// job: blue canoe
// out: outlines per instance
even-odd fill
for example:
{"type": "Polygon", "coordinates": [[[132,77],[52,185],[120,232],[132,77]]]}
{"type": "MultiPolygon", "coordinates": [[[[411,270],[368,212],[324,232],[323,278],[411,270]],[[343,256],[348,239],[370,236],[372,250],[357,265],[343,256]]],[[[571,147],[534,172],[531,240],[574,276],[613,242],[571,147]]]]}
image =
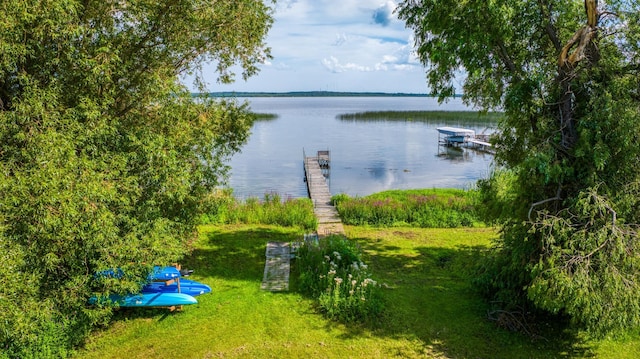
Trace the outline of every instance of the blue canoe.
{"type": "Polygon", "coordinates": [[[186,305],[197,304],[197,300],[193,296],[182,293],[167,293],[161,292],[159,293],[150,293],[132,294],[124,296],[119,296],[115,295],[110,297],[113,302],[118,304],[121,307],[168,307],[186,305]]]}
{"type": "Polygon", "coordinates": [[[187,294],[193,296],[209,293],[211,292],[211,287],[205,284],[196,281],[185,279],[179,279],[179,289],[178,286],[178,282],[176,281],[168,285],[163,282],[152,282],[145,285],[142,289],[142,293],[180,293],[187,294]]]}

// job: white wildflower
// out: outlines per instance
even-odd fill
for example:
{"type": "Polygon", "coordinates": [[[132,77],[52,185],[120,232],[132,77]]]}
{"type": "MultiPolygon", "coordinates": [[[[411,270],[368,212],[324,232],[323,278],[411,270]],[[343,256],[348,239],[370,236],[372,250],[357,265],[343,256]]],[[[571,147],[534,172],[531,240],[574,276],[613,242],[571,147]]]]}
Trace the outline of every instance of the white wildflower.
{"type": "Polygon", "coordinates": [[[336,285],[340,285],[343,281],[343,279],[338,277],[337,277],[335,279],[334,277],[334,281],[338,284],[336,285]]]}
{"type": "Polygon", "coordinates": [[[374,286],[376,285],[376,282],[373,280],[369,278],[366,278],[363,282],[363,287],[367,287],[370,284],[374,286]]]}
{"type": "Polygon", "coordinates": [[[336,271],[333,269],[331,269],[328,273],[328,275],[332,276],[336,274],[336,271]]]}
{"type": "Polygon", "coordinates": [[[359,269],[359,266],[357,262],[353,262],[355,263],[351,263],[353,264],[351,265],[353,270],[355,271],[359,271],[360,267],[359,269]]]}
{"type": "Polygon", "coordinates": [[[361,269],[365,270],[369,267],[367,265],[362,262],[360,262],[360,265],[359,265],[361,269]]]}
{"type": "Polygon", "coordinates": [[[324,255],[325,261],[330,262],[331,260],[329,256],[328,255],[324,255]]]}

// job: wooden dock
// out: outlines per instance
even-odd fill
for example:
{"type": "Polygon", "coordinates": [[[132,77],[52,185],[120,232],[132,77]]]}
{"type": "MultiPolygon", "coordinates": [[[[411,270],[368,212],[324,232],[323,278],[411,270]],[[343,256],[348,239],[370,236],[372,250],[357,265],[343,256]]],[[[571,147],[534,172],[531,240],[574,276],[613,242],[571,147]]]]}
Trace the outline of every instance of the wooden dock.
{"type": "MultiPolygon", "coordinates": [[[[317,233],[309,236],[305,235],[305,241],[318,241],[316,238],[334,234],[345,235],[344,228],[336,209],[331,203],[331,196],[326,178],[330,167],[329,151],[318,151],[318,155],[314,157],[304,157],[304,168],[309,196],[313,202],[315,215],[318,219],[318,226],[317,233]]],[[[289,287],[290,264],[292,247],[290,243],[282,242],[268,242],[266,249],[266,261],[261,289],[274,292],[279,291],[287,291],[289,287]]]]}
{"type": "Polygon", "coordinates": [[[266,259],[263,280],[261,285],[261,289],[271,291],[288,291],[289,287],[290,263],[291,256],[290,251],[291,248],[289,242],[268,242],[266,249],[266,259]]]}
{"type": "Polygon", "coordinates": [[[468,147],[472,147],[478,149],[480,149],[485,151],[492,152],[493,148],[491,143],[475,138],[468,138],[465,143],[468,147]]]}
{"type": "Polygon", "coordinates": [[[318,236],[322,237],[333,234],[338,234],[345,235],[344,228],[336,208],[331,203],[331,195],[326,177],[330,166],[329,151],[318,151],[317,156],[304,157],[304,167],[307,186],[309,196],[313,203],[315,216],[318,218],[318,236]]]}

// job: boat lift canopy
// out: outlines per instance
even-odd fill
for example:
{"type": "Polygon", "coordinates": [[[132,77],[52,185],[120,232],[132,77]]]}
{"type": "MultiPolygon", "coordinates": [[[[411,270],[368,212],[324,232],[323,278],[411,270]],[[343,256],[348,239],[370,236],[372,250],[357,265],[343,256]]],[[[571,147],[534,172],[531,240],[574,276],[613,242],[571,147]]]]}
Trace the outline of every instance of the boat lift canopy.
{"type": "Polygon", "coordinates": [[[463,137],[475,137],[475,132],[474,130],[452,127],[438,127],[437,130],[440,133],[446,136],[463,137]]]}

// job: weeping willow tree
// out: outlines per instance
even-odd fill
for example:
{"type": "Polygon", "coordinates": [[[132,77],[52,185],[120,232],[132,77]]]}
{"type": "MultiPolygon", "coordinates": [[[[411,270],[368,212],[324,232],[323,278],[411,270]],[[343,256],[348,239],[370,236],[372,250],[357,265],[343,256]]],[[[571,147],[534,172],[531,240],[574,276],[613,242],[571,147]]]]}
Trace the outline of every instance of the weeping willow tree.
{"type": "Polygon", "coordinates": [[[253,119],[242,105],[193,97],[181,80],[191,74],[202,91],[205,81],[233,81],[235,68],[245,77],[253,75],[270,53],[263,40],[272,22],[272,7],[261,0],[212,1],[208,0],[3,0],[0,4],[0,262],[0,357],[38,358],[67,356],[69,349],[81,342],[90,329],[108,320],[112,307],[87,305],[89,298],[136,291],[153,264],[169,264],[185,254],[196,234],[196,222],[205,195],[225,181],[227,159],[245,143],[253,119]],[[95,275],[99,272],[119,267],[125,275],[116,279],[95,275]],[[204,78],[202,67],[206,62],[218,70],[213,78],[204,78]]]}
{"type": "Polygon", "coordinates": [[[640,322],[640,248],[637,228],[640,223],[640,173],[636,166],[640,158],[640,10],[635,1],[515,1],[466,1],[406,0],[399,5],[399,15],[414,32],[419,58],[428,68],[428,83],[441,100],[453,95],[456,75],[464,72],[463,88],[465,102],[485,108],[505,110],[496,139],[496,172],[480,183],[487,211],[501,226],[501,233],[492,254],[483,267],[477,281],[489,298],[502,304],[504,309],[525,308],[536,309],[570,318],[572,323],[595,334],[637,326],[640,322]]]}

